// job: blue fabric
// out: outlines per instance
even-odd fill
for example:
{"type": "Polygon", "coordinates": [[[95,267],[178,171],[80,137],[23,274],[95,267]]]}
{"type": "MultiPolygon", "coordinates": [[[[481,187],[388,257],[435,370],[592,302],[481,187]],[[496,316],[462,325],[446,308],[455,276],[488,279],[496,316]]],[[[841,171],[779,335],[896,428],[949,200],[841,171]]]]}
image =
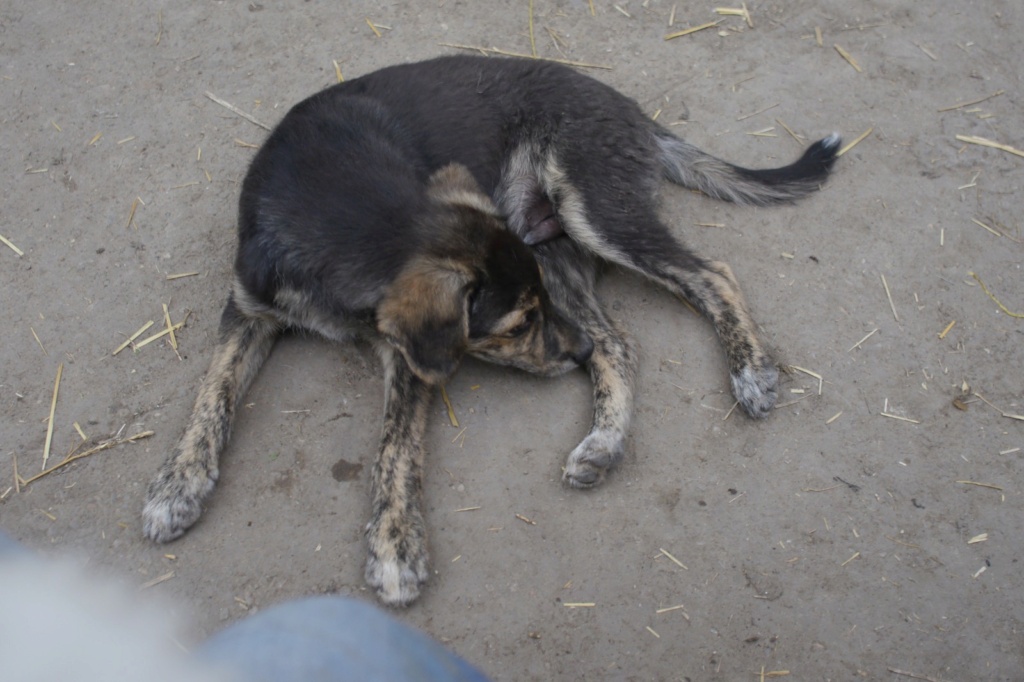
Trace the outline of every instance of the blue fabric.
{"type": "Polygon", "coordinates": [[[6,559],[24,556],[28,551],[0,529],[0,559],[6,559]]]}
{"type": "Polygon", "coordinates": [[[329,681],[390,682],[487,682],[483,674],[425,635],[403,624],[375,606],[353,599],[321,596],[303,599],[276,606],[234,624],[207,640],[196,652],[199,658],[253,682],[329,681]]]}

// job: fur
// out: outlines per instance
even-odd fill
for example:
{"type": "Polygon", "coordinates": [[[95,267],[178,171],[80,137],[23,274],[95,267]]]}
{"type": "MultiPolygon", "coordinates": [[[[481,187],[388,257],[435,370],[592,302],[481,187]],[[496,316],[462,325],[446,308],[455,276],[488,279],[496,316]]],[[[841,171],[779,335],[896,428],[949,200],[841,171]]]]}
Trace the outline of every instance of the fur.
{"type": "Polygon", "coordinates": [[[658,218],[654,194],[661,178],[724,200],[757,206],[792,201],[817,189],[827,177],[840,142],[835,134],[813,144],[797,162],[782,168],[752,171],[712,157],[650,120],[635,102],[597,81],[562,66],[535,60],[448,57],[392,67],[331,87],[294,106],[253,159],[241,191],[236,282],[222,317],[220,342],[183,437],[150,487],[144,513],[144,533],[157,542],[177,538],[199,518],[202,500],[213,490],[235,408],[280,333],[287,328],[311,329],[337,341],[360,333],[378,342],[385,375],[384,429],[371,477],[372,495],[366,578],[386,604],[405,605],[415,599],[428,576],[426,532],[420,504],[424,461],[422,442],[433,387],[453,373],[464,354],[550,376],[585,363],[595,385],[592,430],[569,455],[562,480],[576,488],[594,487],[623,456],[632,413],[637,356],[633,341],[612,323],[593,291],[601,262],[633,270],[693,303],[712,323],[724,348],[735,398],[750,417],[767,417],[777,398],[778,368],[763,344],[730,267],[687,250],[658,218]]]}

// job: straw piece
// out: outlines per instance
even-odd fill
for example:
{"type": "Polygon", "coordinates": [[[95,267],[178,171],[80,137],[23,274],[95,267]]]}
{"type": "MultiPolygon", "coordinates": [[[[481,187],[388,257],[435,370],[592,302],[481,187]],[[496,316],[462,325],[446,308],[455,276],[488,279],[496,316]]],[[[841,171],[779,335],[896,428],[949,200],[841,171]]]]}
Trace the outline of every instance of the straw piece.
{"type": "Polygon", "coordinates": [[[46,350],[34,329],[30,325],[30,330],[33,336],[37,343],[43,351],[44,355],[49,356],[46,350]]]}
{"type": "Polygon", "coordinates": [[[844,146],[836,155],[837,157],[841,156],[865,139],[869,135],[873,132],[873,126],[863,133],[851,142],[844,146]]]}
{"type": "Polygon", "coordinates": [[[897,420],[908,422],[916,424],[920,424],[920,421],[898,415],[894,414],[884,411],[878,413],[884,417],[891,418],[897,420]]]}
{"type": "Polygon", "coordinates": [[[983,290],[999,307],[1003,312],[1012,317],[1019,319],[1024,319],[1024,314],[1012,312],[993,295],[979,277],[973,272],[968,272],[979,284],[983,290]]]}
{"type": "Polygon", "coordinates": [[[58,366],[49,414],[47,431],[45,440],[42,465],[41,469],[45,471],[47,461],[49,457],[54,425],[54,418],[59,389],[63,368],[62,362],[58,366]]]}
{"type": "Polygon", "coordinates": [[[838,419],[843,413],[843,411],[840,411],[830,418],[824,423],[827,425],[829,425],[838,419]]]}
{"type": "Polygon", "coordinates": [[[780,119],[776,118],[775,120],[798,144],[803,145],[804,143],[804,138],[796,133],[780,119]]]}
{"type": "Polygon", "coordinates": [[[894,674],[909,677],[915,679],[922,680],[926,682],[940,682],[939,680],[927,676],[919,675],[914,673],[892,668],[888,668],[888,671],[894,674]]]}
{"type": "Polygon", "coordinates": [[[855,69],[858,73],[863,72],[861,68],[853,57],[844,49],[838,44],[834,44],[834,49],[855,69]]]}
{"type": "Polygon", "coordinates": [[[112,352],[112,355],[116,355],[127,347],[137,338],[151,326],[154,324],[154,321],[149,321],[112,352]]]}
{"type": "Polygon", "coordinates": [[[841,567],[845,567],[848,564],[855,559],[860,556],[860,552],[859,551],[854,553],[851,557],[841,564],[841,567]]]}
{"type": "Polygon", "coordinates": [[[884,274],[880,274],[881,278],[888,300],[890,307],[896,321],[898,322],[899,320],[892,298],[890,290],[886,280],[884,274]]]}
{"type": "Polygon", "coordinates": [[[862,345],[866,340],[880,330],[876,328],[863,337],[862,339],[848,349],[848,352],[850,352],[862,345]]]}
{"type": "Polygon", "coordinates": [[[595,607],[597,603],[591,602],[581,602],[573,603],[567,602],[562,605],[568,608],[584,608],[595,607]]]}
{"type": "Polygon", "coordinates": [[[1022,157],[1024,157],[1024,152],[1011,146],[1007,145],[984,138],[976,136],[955,135],[956,139],[960,141],[981,146],[990,147],[1022,157]]]}
{"type": "Polygon", "coordinates": [[[953,319],[938,335],[939,340],[944,339],[949,332],[955,325],[957,321],[953,319]]]}
{"type": "Polygon", "coordinates": [[[172,347],[175,351],[178,348],[173,326],[170,318],[167,304],[162,304],[164,315],[167,332],[169,333],[172,347]]]}
{"type": "Polygon", "coordinates": [[[369,18],[365,18],[365,20],[368,25],[376,36],[377,38],[381,38],[382,34],[374,24],[369,18]]]}
{"type": "Polygon", "coordinates": [[[1004,94],[1005,90],[999,90],[992,94],[979,99],[961,103],[938,109],[937,112],[946,112],[981,103],[993,98],[1004,94]]]}
{"type": "Polygon", "coordinates": [[[337,60],[332,60],[335,71],[337,82],[340,83],[344,82],[343,75],[339,64],[337,60]]]}
{"type": "Polygon", "coordinates": [[[715,8],[714,12],[720,15],[729,16],[740,16],[745,20],[749,28],[754,28],[750,13],[745,2],[742,2],[742,9],[730,8],[715,8]]]}
{"type": "Polygon", "coordinates": [[[752,113],[741,116],[736,119],[738,121],[742,121],[753,117],[770,110],[780,105],[780,103],[775,103],[764,108],[756,111],[752,113]]]}
{"type": "Polygon", "coordinates": [[[137,351],[143,347],[176,330],[184,327],[185,323],[184,321],[175,325],[169,329],[166,329],[147,338],[135,345],[134,349],[137,351]]]}
{"type": "Polygon", "coordinates": [[[449,398],[444,385],[441,385],[440,390],[443,401],[447,409],[448,416],[451,424],[454,428],[459,428],[459,423],[454,411],[452,404],[449,398]]]}
{"type": "Polygon", "coordinates": [[[793,365],[789,365],[791,369],[798,371],[813,377],[817,379],[819,383],[818,395],[822,395],[823,385],[823,376],[815,372],[808,369],[793,365]]]}
{"type": "Polygon", "coordinates": [[[685,606],[681,604],[675,606],[667,607],[655,610],[655,613],[660,615],[661,614],[677,610],[681,610],[685,608],[685,606]]]}
{"type": "Polygon", "coordinates": [[[1003,487],[993,484],[979,482],[968,480],[957,480],[956,483],[960,484],[977,486],[992,489],[999,491],[1003,491],[1003,487]]]}
{"type": "Polygon", "coordinates": [[[204,93],[207,98],[257,126],[269,131],[272,128],[258,120],[254,117],[208,91],[204,93]]]}
{"type": "Polygon", "coordinates": [[[925,45],[920,43],[916,43],[916,46],[930,58],[934,61],[939,61],[939,58],[925,45]]]}
{"type": "Polygon", "coordinates": [[[168,274],[165,279],[169,281],[198,275],[200,274],[197,270],[192,272],[188,272],[169,275],[168,274]]]}
{"type": "Polygon", "coordinates": [[[689,570],[686,566],[671,554],[664,549],[659,547],[659,552],[665,556],[684,570],[689,570]]]}
{"type": "Polygon", "coordinates": [[[0,235],[0,241],[7,246],[12,250],[20,257],[24,256],[24,252],[12,243],[12,242],[2,235],[0,235]]]}
{"type": "Polygon", "coordinates": [[[464,427],[452,440],[453,445],[461,436],[463,436],[468,429],[468,427],[464,427]]]}
{"type": "Polygon", "coordinates": [[[529,0],[529,18],[528,22],[529,34],[531,49],[531,54],[533,58],[537,58],[538,55],[535,42],[534,21],[534,5],[533,0],[529,0]]]}
{"type": "Polygon", "coordinates": [[[132,226],[137,208],[141,200],[138,196],[133,201],[131,206],[130,211],[125,227],[126,229],[132,226]]]}
{"type": "Polygon", "coordinates": [[[73,426],[81,437],[83,441],[88,441],[88,438],[77,421],[73,422],[73,426]]]}
{"type": "MultiPolygon", "coordinates": [[[[38,474],[27,479],[20,479],[20,487],[24,487],[37,480],[76,461],[121,444],[131,442],[154,435],[155,431],[147,431],[139,433],[127,438],[113,438],[83,452],[67,456],[64,460],[50,468],[45,470],[38,474]]],[[[16,481],[21,477],[16,477],[16,481]]]]}
{"type": "Polygon", "coordinates": [[[1005,236],[993,228],[978,220],[974,218],[971,218],[971,221],[980,226],[989,232],[996,236],[1005,236]]]}
{"type": "Polygon", "coordinates": [[[664,36],[664,40],[666,41],[681,37],[703,30],[716,26],[724,20],[718,20],[716,21],[706,23],[664,36]]]}
{"type": "Polygon", "coordinates": [[[175,576],[175,572],[173,570],[169,572],[151,580],[139,586],[140,590],[148,589],[152,587],[168,580],[175,576]]]}

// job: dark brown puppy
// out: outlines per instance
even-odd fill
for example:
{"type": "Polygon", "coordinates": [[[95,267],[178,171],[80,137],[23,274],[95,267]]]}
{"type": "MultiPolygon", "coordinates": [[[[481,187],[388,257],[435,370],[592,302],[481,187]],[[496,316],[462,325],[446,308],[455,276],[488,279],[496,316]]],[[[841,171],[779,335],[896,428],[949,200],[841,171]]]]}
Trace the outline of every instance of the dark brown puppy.
{"type": "Polygon", "coordinates": [[[609,321],[593,291],[600,260],[615,263],[640,273],[694,303],[712,322],[725,348],[734,394],[748,415],[764,418],[776,402],[778,371],[760,339],[729,267],[688,251],[657,217],[653,194],[660,177],[722,199],[760,205],[793,200],[818,188],[827,176],[840,141],[835,135],[812,145],[799,161],[780,169],[749,171],[709,156],[650,120],[633,101],[585,75],[541,61],[451,57],[385,69],[320,92],[293,108],[257,153],[244,183],[240,203],[237,279],[222,318],[221,339],[183,438],[150,487],[144,514],[145,535],[160,542],[178,537],[199,518],[202,500],[213,490],[235,407],[281,331],[289,327],[313,330],[338,341],[359,332],[377,340],[386,374],[384,432],[372,474],[373,508],[367,530],[369,553],[365,577],[387,604],[408,604],[428,576],[424,525],[420,505],[425,417],[433,385],[451,374],[464,353],[550,376],[586,362],[594,382],[594,416],[591,431],[568,457],[563,480],[575,487],[593,487],[622,456],[632,411],[636,355],[630,340],[609,321]]]}

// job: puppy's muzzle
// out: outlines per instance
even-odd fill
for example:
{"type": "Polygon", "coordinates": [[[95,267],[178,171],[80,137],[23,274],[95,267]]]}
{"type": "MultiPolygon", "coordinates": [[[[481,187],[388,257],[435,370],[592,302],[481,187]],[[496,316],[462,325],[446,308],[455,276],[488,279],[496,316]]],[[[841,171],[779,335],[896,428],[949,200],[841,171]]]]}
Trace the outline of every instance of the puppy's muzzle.
{"type": "Polygon", "coordinates": [[[589,360],[593,353],[594,349],[594,341],[588,334],[580,330],[578,340],[575,349],[571,352],[570,356],[574,362],[579,365],[583,365],[589,360]]]}
{"type": "Polygon", "coordinates": [[[590,335],[577,323],[556,308],[551,311],[549,333],[546,340],[548,349],[557,350],[553,357],[557,357],[564,361],[570,361],[578,365],[584,365],[592,356],[594,349],[594,342],[590,335]]]}

